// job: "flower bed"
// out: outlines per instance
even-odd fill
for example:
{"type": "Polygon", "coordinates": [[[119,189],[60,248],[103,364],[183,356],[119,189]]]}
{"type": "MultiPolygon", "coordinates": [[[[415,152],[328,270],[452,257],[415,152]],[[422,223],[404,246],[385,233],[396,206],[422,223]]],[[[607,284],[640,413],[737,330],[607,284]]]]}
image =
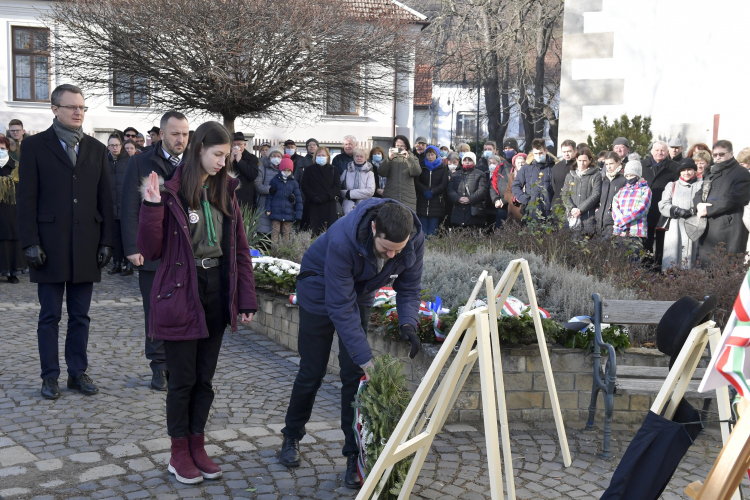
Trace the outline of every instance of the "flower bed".
{"type": "Polygon", "coordinates": [[[301,265],[291,261],[265,256],[253,258],[253,265],[256,287],[267,289],[282,294],[289,294],[295,292],[297,276],[301,265]]]}

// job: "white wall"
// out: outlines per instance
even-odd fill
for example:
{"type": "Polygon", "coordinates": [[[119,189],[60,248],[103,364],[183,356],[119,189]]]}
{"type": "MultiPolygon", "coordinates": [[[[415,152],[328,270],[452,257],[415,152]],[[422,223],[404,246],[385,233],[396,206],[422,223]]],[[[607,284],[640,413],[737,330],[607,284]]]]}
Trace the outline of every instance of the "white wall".
{"type": "Polygon", "coordinates": [[[746,62],[747,20],[750,16],[750,2],[745,0],[567,0],[564,24],[560,139],[584,140],[593,129],[592,119],[607,115],[610,121],[622,114],[651,116],[653,136],[663,138],[681,137],[685,143],[712,142],[714,114],[720,114],[719,138],[733,140],[736,149],[750,144],[750,129],[746,125],[750,104],[746,98],[750,67],[746,62]]]}
{"type": "MultiPolygon", "coordinates": [[[[308,120],[277,126],[271,123],[261,123],[250,120],[238,119],[235,124],[235,130],[253,134],[259,139],[282,140],[290,138],[303,143],[312,136],[322,142],[341,142],[344,136],[352,133],[361,143],[372,137],[391,137],[393,124],[393,102],[374,104],[361,102],[359,116],[312,116],[308,120]]],[[[49,8],[50,3],[34,0],[0,0],[0,75],[7,75],[0,79],[0,132],[5,132],[8,122],[14,118],[22,119],[26,130],[38,132],[47,129],[51,124],[53,116],[48,103],[13,102],[12,81],[11,26],[24,26],[43,27],[42,22],[36,19],[40,12],[49,8]]],[[[121,129],[132,126],[147,136],[146,131],[154,125],[158,126],[161,113],[150,109],[113,106],[110,98],[87,98],[86,103],[89,107],[83,126],[86,133],[99,132],[95,135],[102,140],[107,140],[104,130],[121,129]]],[[[396,132],[413,139],[413,106],[410,100],[396,104],[396,132]]],[[[398,84],[409,95],[413,95],[414,81],[412,75],[399,77],[398,84]]],[[[63,83],[76,83],[61,81],[54,74],[54,60],[50,64],[53,71],[49,89],[63,83]]],[[[191,119],[191,130],[207,119],[191,119]]],[[[326,108],[321,102],[321,112],[326,108]]],[[[418,25],[411,28],[418,30],[418,25]]]]}

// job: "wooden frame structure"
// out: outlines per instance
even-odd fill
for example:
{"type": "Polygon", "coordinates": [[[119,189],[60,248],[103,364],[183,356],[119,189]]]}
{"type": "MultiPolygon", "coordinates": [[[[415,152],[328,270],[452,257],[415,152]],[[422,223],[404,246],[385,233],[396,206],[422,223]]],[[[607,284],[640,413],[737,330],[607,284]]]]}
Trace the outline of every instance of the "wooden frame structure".
{"type": "Polygon", "coordinates": [[[528,262],[523,259],[512,260],[496,286],[486,271],[482,272],[463,311],[459,316],[393,432],[357,496],[357,500],[376,498],[396,463],[410,456],[415,455],[399,496],[399,500],[409,498],[433,441],[441,429],[475,363],[479,360],[482,404],[491,494],[493,500],[503,499],[503,478],[500,453],[501,443],[504,462],[507,499],[516,500],[510,441],[505,398],[499,335],[497,327],[498,307],[505,303],[519,275],[523,273],[553,411],[564,464],[567,468],[572,462],[557,394],[528,262]],[[471,308],[483,284],[487,290],[487,305],[479,308],[471,308]],[[446,373],[438,385],[438,379],[460,339],[461,343],[446,373]]]}

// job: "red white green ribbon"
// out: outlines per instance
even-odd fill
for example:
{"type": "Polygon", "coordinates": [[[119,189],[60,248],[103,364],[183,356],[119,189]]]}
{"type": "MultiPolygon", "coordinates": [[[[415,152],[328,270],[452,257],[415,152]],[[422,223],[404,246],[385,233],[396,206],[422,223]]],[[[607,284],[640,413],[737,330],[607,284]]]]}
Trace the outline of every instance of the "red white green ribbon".
{"type": "Polygon", "coordinates": [[[735,387],[740,395],[744,397],[750,397],[750,386],[748,379],[750,364],[750,356],[747,349],[750,345],[750,294],[750,270],[742,283],[730,317],[725,332],[726,341],[722,347],[716,365],[717,370],[729,383],[735,387]]]}

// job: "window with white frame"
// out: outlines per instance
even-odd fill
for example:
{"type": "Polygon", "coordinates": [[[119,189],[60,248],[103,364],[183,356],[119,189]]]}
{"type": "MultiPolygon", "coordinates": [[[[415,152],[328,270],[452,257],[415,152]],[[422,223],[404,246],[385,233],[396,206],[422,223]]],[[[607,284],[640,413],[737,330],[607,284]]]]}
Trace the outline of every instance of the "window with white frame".
{"type": "Polygon", "coordinates": [[[14,26],[11,30],[12,36],[12,50],[13,101],[25,101],[48,102],[50,98],[50,63],[49,30],[45,28],[21,27],[14,26]]]}
{"type": "Polygon", "coordinates": [[[149,101],[148,96],[148,83],[146,77],[137,76],[121,71],[113,71],[113,104],[116,106],[140,106],[147,105],[149,101]]]}
{"type": "Polygon", "coordinates": [[[456,135],[460,137],[476,135],[477,120],[477,116],[476,112],[457,112],[456,135]]]}
{"type": "Polygon", "coordinates": [[[341,85],[335,88],[329,88],[326,98],[326,113],[329,115],[358,115],[360,111],[359,92],[360,80],[358,75],[343,81],[341,85]]]}

